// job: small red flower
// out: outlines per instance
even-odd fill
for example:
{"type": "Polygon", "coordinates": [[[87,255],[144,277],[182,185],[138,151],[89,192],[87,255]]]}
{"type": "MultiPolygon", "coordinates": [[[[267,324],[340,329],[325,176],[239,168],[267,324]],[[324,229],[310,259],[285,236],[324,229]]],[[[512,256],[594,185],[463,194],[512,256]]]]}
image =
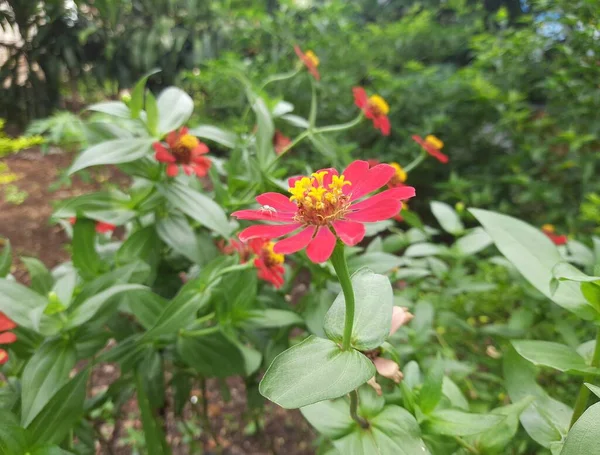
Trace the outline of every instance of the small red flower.
{"type": "MultiPolygon", "coordinates": [[[[96,232],[102,234],[108,233],[114,231],[116,228],[116,226],[107,222],[97,221],[95,227],[96,232]]],[[[70,217],[69,220],[70,224],[73,225],[76,223],[76,217],[70,217]]]]}
{"type": "Polygon", "coordinates": [[[238,253],[242,264],[247,262],[254,256],[253,263],[257,270],[258,278],[270,283],[276,288],[280,288],[284,283],[284,279],[285,269],[283,265],[285,259],[283,254],[274,253],[273,249],[274,243],[268,240],[260,238],[254,238],[247,243],[241,242],[235,239],[231,239],[228,245],[221,243],[218,247],[226,254],[238,253]]]}
{"type": "Polygon", "coordinates": [[[389,106],[385,100],[379,95],[373,95],[368,98],[366,91],[361,87],[354,87],[353,90],[355,105],[361,109],[366,117],[372,120],[375,128],[381,131],[382,134],[386,136],[390,134],[390,130],[391,128],[389,119],[387,115],[389,112],[389,106]]]}
{"type": "Polygon", "coordinates": [[[273,136],[273,146],[276,154],[279,155],[291,144],[292,140],[288,137],[283,134],[278,130],[276,130],[273,136]]]}
{"type": "MultiPolygon", "coordinates": [[[[3,313],[0,311],[0,345],[13,343],[17,341],[16,335],[9,331],[17,327],[15,323],[3,313]]],[[[5,364],[9,359],[8,353],[4,350],[0,348],[0,365],[5,364]]]]}
{"type": "Polygon", "coordinates": [[[447,155],[443,154],[441,150],[445,144],[435,136],[429,135],[424,139],[417,135],[413,135],[412,139],[416,142],[428,153],[443,163],[448,163],[449,159],[447,155]]]}
{"type": "Polygon", "coordinates": [[[178,131],[173,131],[168,134],[166,138],[167,148],[160,141],[153,144],[157,161],[167,164],[166,174],[170,177],[174,177],[178,175],[180,165],[188,176],[194,173],[200,177],[206,176],[211,165],[211,161],[203,155],[209,152],[208,147],[194,136],[188,133],[188,128],[183,127],[178,131]]]}
{"type": "Polygon", "coordinates": [[[325,262],[331,255],[336,243],[336,235],[344,243],[351,246],[358,244],[365,236],[365,222],[376,222],[391,218],[401,210],[402,200],[415,196],[414,188],[407,186],[389,189],[369,198],[365,196],[387,184],[396,171],[391,165],[380,164],[370,168],[366,161],[357,160],[350,164],[341,175],[333,168],[320,170],[309,177],[295,177],[289,179],[291,198],[278,193],[266,193],[258,196],[256,200],[262,207],[257,210],[241,210],[231,214],[239,219],[272,221],[280,223],[275,225],[255,225],[247,228],[239,234],[240,240],[247,241],[256,238],[271,239],[288,236],[275,244],[273,252],[281,254],[290,254],[306,248],[308,257],[315,263],[325,262]]]}
{"type": "Polygon", "coordinates": [[[559,235],[555,234],[555,227],[551,224],[544,224],[541,229],[552,242],[557,246],[564,245],[569,241],[566,235],[559,235]]]}
{"type": "Polygon", "coordinates": [[[388,164],[394,168],[395,173],[392,177],[388,183],[388,187],[392,188],[404,186],[408,176],[405,170],[396,162],[392,162],[388,164]]]}
{"type": "Polygon", "coordinates": [[[313,51],[309,50],[304,53],[298,45],[294,45],[294,50],[297,55],[307,68],[312,75],[317,81],[320,80],[320,75],[317,69],[319,63],[319,59],[313,51]]]}

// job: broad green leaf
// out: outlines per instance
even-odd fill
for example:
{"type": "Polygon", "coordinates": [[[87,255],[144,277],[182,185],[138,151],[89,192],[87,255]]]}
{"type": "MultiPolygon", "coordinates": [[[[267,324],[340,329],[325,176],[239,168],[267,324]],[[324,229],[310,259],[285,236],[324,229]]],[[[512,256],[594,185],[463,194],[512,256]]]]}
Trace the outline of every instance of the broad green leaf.
{"type": "Polygon", "coordinates": [[[49,271],[41,261],[32,257],[21,257],[21,260],[27,268],[30,276],[31,281],[30,285],[31,289],[44,296],[50,292],[53,286],[54,280],[49,271]]]}
{"type": "Polygon", "coordinates": [[[591,282],[600,281],[600,277],[596,276],[590,276],[582,272],[571,264],[567,262],[560,262],[551,270],[555,279],[561,280],[581,282],[591,282]]]}
{"type": "Polygon", "coordinates": [[[433,214],[442,228],[447,232],[454,235],[457,235],[464,231],[464,226],[455,210],[452,207],[445,203],[437,201],[431,201],[430,207],[433,214]]]}
{"type": "Polygon", "coordinates": [[[168,304],[167,300],[151,291],[148,287],[147,289],[137,291],[131,290],[120,297],[121,306],[118,308],[124,311],[128,308],[131,313],[140,323],[143,327],[147,330],[154,326],[163,310],[168,304]]]}
{"type": "Polygon", "coordinates": [[[372,362],[359,352],[352,349],[343,352],[336,344],[331,341],[310,336],[300,344],[296,345],[277,356],[265,374],[260,384],[260,393],[270,400],[287,409],[298,408],[324,400],[336,398],[344,395],[357,388],[375,375],[375,369],[372,362]]]}
{"type": "Polygon", "coordinates": [[[223,378],[235,375],[245,375],[246,371],[246,361],[243,354],[234,341],[220,331],[200,336],[195,336],[184,334],[178,337],[177,344],[177,352],[182,360],[188,365],[205,377],[219,377],[223,378]]]}
{"type": "Polygon", "coordinates": [[[582,293],[589,304],[592,305],[600,314],[600,286],[598,283],[582,282],[580,288],[582,293]]]}
{"type": "Polygon", "coordinates": [[[135,374],[137,398],[138,406],[139,406],[146,445],[147,455],[166,455],[170,453],[165,437],[162,424],[157,420],[158,418],[152,410],[150,404],[142,372],[137,371],[135,374]]]}
{"type": "Polygon", "coordinates": [[[123,284],[113,286],[89,298],[75,308],[70,314],[67,321],[65,323],[65,328],[68,329],[75,328],[85,323],[94,317],[99,310],[112,298],[122,293],[134,291],[148,290],[145,286],[134,284],[123,284]]]}
{"type": "Polygon", "coordinates": [[[76,353],[74,347],[69,343],[61,339],[44,343],[29,360],[23,371],[21,393],[22,410],[21,415],[21,424],[26,428],[58,390],[69,380],[69,375],[76,363],[76,353]]]}
{"type": "Polygon", "coordinates": [[[160,253],[162,246],[155,229],[154,225],[150,225],[135,232],[126,239],[117,252],[115,258],[117,265],[122,265],[137,260],[142,260],[149,264],[153,271],[160,260],[160,253]]]}
{"type": "Polygon", "coordinates": [[[368,268],[376,273],[388,273],[393,269],[399,267],[405,263],[404,259],[394,255],[382,252],[371,252],[354,256],[348,259],[348,267],[351,273],[356,271],[364,267],[368,268]]]}
{"type": "MultiPolygon", "coordinates": [[[[376,274],[367,269],[361,269],[351,277],[355,300],[355,307],[354,320],[351,341],[351,345],[357,349],[365,351],[379,347],[387,338],[390,333],[393,302],[393,291],[388,278],[382,275],[376,274]]],[[[324,326],[325,332],[330,339],[339,343],[343,338],[346,310],[344,294],[340,292],[325,317],[324,326]]]]}
{"type": "Polygon", "coordinates": [[[443,252],[443,248],[441,246],[431,243],[417,243],[409,246],[405,251],[404,256],[409,257],[421,257],[432,256],[437,255],[443,252]]]}
{"type": "Polygon", "coordinates": [[[157,99],[157,105],[159,114],[158,131],[161,136],[182,126],[186,123],[192,114],[194,106],[193,101],[189,95],[179,88],[173,87],[168,87],[160,93],[157,99]]]}
{"type": "Polygon", "coordinates": [[[511,342],[516,351],[523,357],[538,366],[546,366],[557,370],[574,374],[591,374],[600,375],[600,369],[588,366],[583,357],[576,352],[573,348],[559,343],[543,341],[525,340],[512,340],[511,342]]]}
{"type": "Polygon", "coordinates": [[[42,447],[37,447],[27,452],[28,455],[73,455],[75,453],[64,450],[56,445],[46,445],[42,447]]]}
{"type": "Polygon", "coordinates": [[[84,408],[84,402],[86,395],[86,387],[89,374],[89,370],[85,369],[67,383],[54,395],[37,416],[27,427],[27,431],[32,445],[45,444],[56,444],[62,442],[69,432],[82,416],[84,408]]]}
{"type": "Polygon", "coordinates": [[[91,166],[126,163],[137,160],[149,154],[153,140],[148,138],[129,138],[125,139],[116,139],[103,142],[92,146],[86,149],[77,157],[69,170],[69,175],[91,166]]]}
{"type": "Polygon", "coordinates": [[[43,314],[45,308],[48,302],[47,298],[42,296],[20,284],[6,279],[0,279],[0,312],[4,313],[18,325],[45,335],[52,335],[58,332],[60,325],[58,320],[43,314]]]}
{"type": "Polygon", "coordinates": [[[334,440],[334,445],[342,455],[430,455],[429,451],[421,438],[421,433],[418,423],[410,413],[401,407],[388,404],[380,414],[369,420],[371,427],[367,430],[357,428],[349,434],[339,439],[334,440]]]}
{"type": "Polygon", "coordinates": [[[600,403],[596,403],[588,408],[572,427],[569,432],[560,455],[590,455],[598,452],[598,446],[600,439],[600,403]]]}
{"type": "Polygon", "coordinates": [[[428,418],[425,425],[428,433],[451,436],[465,436],[474,435],[486,431],[505,420],[505,416],[490,414],[477,414],[448,409],[434,411],[428,418]]]}
{"type": "Polygon", "coordinates": [[[70,305],[77,283],[78,275],[75,269],[71,268],[71,269],[67,271],[58,277],[52,288],[52,290],[56,295],[60,303],[66,307],[70,305]]]}
{"type": "Polygon", "coordinates": [[[168,217],[160,219],[156,226],[156,230],[161,239],[178,253],[186,257],[191,261],[198,264],[204,263],[203,252],[200,248],[196,235],[185,216],[181,215],[171,214],[168,217]]]}
{"type": "Polygon", "coordinates": [[[476,227],[468,232],[467,234],[457,240],[454,245],[462,255],[473,255],[483,250],[493,243],[493,241],[484,229],[480,227],[476,227]]]}
{"type": "Polygon", "coordinates": [[[599,398],[600,398],[600,387],[593,385],[594,384],[585,383],[585,384],[588,388],[593,393],[599,398]]]}
{"type": "Polygon", "coordinates": [[[0,278],[6,277],[10,272],[12,261],[12,250],[10,240],[2,238],[1,240],[3,241],[0,245],[3,246],[2,251],[0,254],[0,278]]]}
{"type": "Polygon", "coordinates": [[[84,279],[89,280],[95,277],[101,272],[103,265],[102,261],[95,247],[96,234],[94,221],[86,219],[77,219],[73,229],[72,251],[72,261],[74,266],[79,272],[84,279]]]}
{"type": "Polygon", "coordinates": [[[94,104],[88,107],[87,110],[104,113],[113,116],[127,119],[131,118],[131,114],[129,108],[123,102],[119,101],[107,101],[94,104]]]}
{"type": "Polygon", "coordinates": [[[149,90],[146,95],[146,123],[147,129],[150,135],[154,137],[158,136],[160,137],[161,135],[158,130],[159,116],[157,101],[153,94],[149,90]]]}
{"type": "Polygon", "coordinates": [[[521,423],[531,438],[544,447],[549,448],[554,444],[561,441],[567,433],[572,414],[572,410],[566,405],[550,397],[535,381],[535,367],[511,349],[504,354],[503,367],[506,387],[513,402],[517,402],[529,396],[533,396],[536,400],[524,410],[520,417],[521,423]]]}
{"type": "Polygon", "coordinates": [[[358,390],[358,414],[368,420],[376,416],[384,409],[385,403],[385,399],[381,394],[380,396],[370,384],[364,384],[358,390]]]}
{"type": "Polygon", "coordinates": [[[327,400],[315,403],[301,408],[300,410],[302,414],[308,421],[319,433],[328,438],[337,439],[351,432],[356,425],[349,412],[349,402],[342,398],[335,400],[327,400]]]}
{"type": "Polygon", "coordinates": [[[163,367],[163,361],[161,355],[153,349],[149,348],[146,355],[137,367],[137,372],[141,375],[144,382],[144,387],[149,404],[152,409],[159,409],[163,407],[165,403],[165,386],[164,382],[165,374],[163,367]]]}
{"type": "Polygon", "coordinates": [[[171,204],[195,220],[217,233],[226,238],[230,236],[233,229],[225,213],[221,207],[211,199],[203,194],[178,182],[174,182],[170,184],[160,186],[159,189],[171,204]]]}
{"type": "Polygon", "coordinates": [[[159,69],[152,69],[141,77],[138,81],[131,92],[131,100],[129,103],[129,108],[131,112],[131,118],[135,119],[138,118],[144,106],[145,91],[146,83],[149,77],[159,72],[159,69]]]}
{"type": "Polygon", "coordinates": [[[442,388],[444,376],[444,362],[438,357],[429,371],[426,377],[419,394],[419,406],[424,414],[428,414],[434,410],[442,397],[442,388]]]}
{"type": "Polygon", "coordinates": [[[12,414],[8,409],[0,409],[0,455],[14,455],[26,453],[27,443],[25,432],[19,424],[17,417],[12,414]]]}
{"type": "Polygon", "coordinates": [[[296,313],[288,310],[270,309],[263,310],[253,310],[248,319],[244,320],[243,324],[251,329],[266,329],[284,327],[294,325],[304,325],[304,320],[296,313]]]}
{"type": "Polygon", "coordinates": [[[257,157],[261,169],[266,169],[266,166],[275,156],[273,145],[273,137],[275,130],[271,114],[263,99],[257,96],[253,95],[254,100],[253,101],[252,108],[256,115],[257,126],[256,141],[257,157]]]}
{"type": "Polygon", "coordinates": [[[458,386],[448,377],[444,375],[442,386],[442,392],[444,396],[448,399],[453,407],[466,411],[470,410],[469,409],[469,404],[467,400],[458,386]]]}
{"type": "Polygon", "coordinates": [[[592,319],[596,316],[596,312],[586,301],[577,284],[569,282],[561,282],[553,295],[550,289],[550,283],[553,277],[552,270],[556,264],[564,261],[556,247],[546,235],[538,229],[526,223],[515,218],[489,211],[478,209],[469,209],[492,238],[500,251],[519,271],[528,281],[542,293],[557,304],[585,319],[592,319]]]}
{"type": "Polygon", "coordinates": [[[191,128],[189,132],[193,135],[202,139],[207,139],[229,148],[234,148],[238,142],[238,138],[236,134],[232,132],[227,131],[217,127],[208,125],[202,125],[194,128],[191,128]]]}

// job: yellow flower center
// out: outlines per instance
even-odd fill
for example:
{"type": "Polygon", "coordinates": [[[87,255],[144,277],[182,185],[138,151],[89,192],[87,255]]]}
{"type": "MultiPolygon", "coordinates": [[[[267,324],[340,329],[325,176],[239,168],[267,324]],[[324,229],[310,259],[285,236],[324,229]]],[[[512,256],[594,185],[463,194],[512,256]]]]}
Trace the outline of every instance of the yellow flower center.
{"type": "Polygon", "coordinates": [[[407,174],[405,170],[397,163],[395,162],[390,162],[392,163],[388,163],[395,169],[395,174],[390,181],[391,184],[397,184],[404,183],[407,179],[407,174]]]}
{"type": "Polygon", "coordinates": [[[6,352],[2,350],[0,350],[0,364],[5,361],[8,356],[6,352]]]}
{"type": "Polygon", "coordinates": [[[273,247],[274,249],[274,242],[266,242],[262,249],[264,263],[265,262],[268,266],[273,265],[280,265],[284,263],[285,257],[283,254],[279,254],[274,252],[273,247]]]}
{"type": "Polygon", "coordinates": [[[316,54],[311,50],[309,50],[305,52],[305,56],[310,62],[314,67],[317,67],[318,66],[320,61],[316,54]]]}
{"type": "Polygon", "coordinates": [[[199,142],[199,140],[194,136],[190,134],[185,134],[180,137],[178,142],[177,145],[180,146],[185,147],[191,150],[198,146],[199,142]]]}
{"type": "Polygon", "coordinates": [[[380,116],[384,116],[388,114],[390,109],[388,104],[381,96],[377,95],[373,95],[369,98],[368,103],[370,108],[376,115],[380,116]]]}
{"type": "Polygon", "coordinates": [[[296,181],[293,187],[288,188],[291,195],[290,200],[297,204],[298,210],[295,217],[296,221],[306,224],[313,225],[325,225],[335,220],[343,218],[350,204],[348,196],[343,193],[343,187],[352,183],[345,180],[345,176],[332,175],[330,183],[326,184],[324,180],[329,171],[322,171],[317,173],[313,173],[310,177],[304,177],[296,181]]]}
{"type": "Polygon", "coordinates": [[[424,141],[428,143],[439,150],[441,150],[444,146],[444,144],[440,139],[433,135],[427,135],[424,141]]]}
{"type": "Polygon", "coordinates": [[[199,143],[198,139],[194,136],[189,134],[185,134],[180,137],[172,150],[172,153],[178,163],[188,164],[191,162],[192,154],[192,150],[197,147],[199,143]]]}
{"type": "Polygon", "coordinates": [[[542,226],[542,230],[547,233],[554,233],[555,231],[555,226],[551,224],[545,224],[542,226]]]}

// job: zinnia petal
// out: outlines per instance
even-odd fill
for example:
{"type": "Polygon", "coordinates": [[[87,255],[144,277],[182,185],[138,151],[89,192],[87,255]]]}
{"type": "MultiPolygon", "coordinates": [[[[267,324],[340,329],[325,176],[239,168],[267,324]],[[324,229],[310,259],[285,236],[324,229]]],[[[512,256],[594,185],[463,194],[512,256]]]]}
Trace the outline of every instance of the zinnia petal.
{"type": "Polygon", "coordinates": [[[358,211],[347,214],[345,218],[352,221],[365,222],[376,222],[385,220],[393,217],[402,209],[402,202],[390,199],[385,199],[369,206],[358,211]]]}
{"type": "Polygon", "coordinates": [[[336,237],[327,226],[319,227],[317,234],[307,247],[307,254],[310,260],[316,263],[319,263],[327,261],[331,255],[335,247],[336,241],[336,237]]]}
{"type": "Polygon", "coordinates": [[[167,163],[174,163],[176,160],[174,156],[159,142],[153,143],[153,147],[155,151],[155,159],[160,162],[167,163]]]}
{"type": "Polygon", "coordinates": [[[362,210],[383,200],[391,199],[392,200],[405,200],[415,196],[416,193],[414,188],[409,186],[403,186],[386,190],[380,193],[352,205],[351,209],[355,211],[362,210]]]}
{"type": "Polygon", "coordinates": [[[172,131],[170,132],[169,132],[166,138],[166,141],[170,148],[174,148],[180,136],[178,132],[176,131],[172,131]]]}
{"type": "Polygon", "coordinates": [[[290,201],[289,198],[282,194],[273,192],[269,192],[260,195],[256,197],[256,201],[260,204],[264,206],[268,206],[273,208],[278,211],[291,212],[296,212],[297,208],[296,204],[290,201]]]}
{"type": "Polygon", "coordinates": [[[298,223],[292,223],[294,224],[274,225],[253,225],[243,230],[238,236],[240,240],[245,242],[254,238],[258,238],[271,239],[281,237],[290,233],[299,228],[302,224],[298,223]]]}
{"type": "Polygon", "coordinates": [[[192,156],[194,157],[208,153],[209,153],[209,149],[207,145],[201,142],[199,142],[199,143],[192,151],[192,156]]]}
{"type": "Polygon", "coordinates": [[[194,167],[190,165],[187,164],[183,164],[182,167],[186,175],[190,176],[193,172],[194,174],[194,167]]]}
{"type": "Polygon", "coordinates": [[[205,158],[201,157],[203,161],[198,161],[198,159],[196,159],[192,166],[195,173],[198,177],[202,177],[206,176],[211,166],[211,161],[205,158]]]}
{"type": "Polygon", "coordinates": [[[345,178],[345,180],[351,182],[351,185],[346,186],[345,185],[343,189],[345,195],[353,191],[353,187],[357,186],[359,182],[363,180],[367,174],[369,170],[369,162],[361,160],[356,160],[349,165],[343,172],[342,174],[345,178]]]}
{"type": "Polygon", "coordinates": [[[309,226],[297,233],[285,239],[279,241],[274,245],[273,250],[275,253],[282,254],[291,254],[296,252],[304,248],[309,244],[313,237],[316,227],[314,226],[309,226]]]}
{"type": "Polygon", "coordinates": [[[355,87],[351,90],[353,91],[355,105],[360,108],[363,109],[368,105],[368,97],[366,91],[361,87],[355,87]]]}
{"type": "Polygon", "coordinates": [[[390,122],[388,117],[386,116],[380,116],[375,119],[374,118],[374,123],[375,127],[381,131],[384,136],[388,136],[390,134],[391,128],[390,122]]]}
{"type": "Polygon", "coordinates": [[[339,220],[334,222],[333,221],[333,226],[338,236],[346,245],[353,246],[359,243],[364,238],[365,234],[365,227],[362,223],[350,221],[345,221],[339,220]]]}
{"type": "Polygon", "coordinates": [[[173,177],[177,176],[179,172],[179,168],[177,164],[171,163],[167,165],[166,173],[168,177],[173,177]]]}
{"type": "Polygon", "coordinates": [[[252,210],[248,209],[234,212],[232,215],[239,219],[250,220],[258,220],[275,221],[288,222],[293,221],[293,214],[288,212],[289,213],[281,213],[274,211],[262,210],[264,209],[256,210],[252,210]]]}
{"type": "Polygon", "coordinates": [[[0,332],[11,330],[17,327],[16,323],[15,323],[7,316],[4,313],[0,312],[0,332]]]}
{"type": "Polygon", "coordinates": [[[368,170],[368,172],[363,177],[363,179],[357,182],[352,182],[351,195],[350,200],[353,201],[358,199],[378,189],[387,184],[390,179],[395,175],[395,170],[392,166],[385,164],[379,164],[368,170]]]}
{"type": "Polygon", "coordinates": [[[1,349],[0,350],[0,365],[2,365],[6,363],[9,359],[8,353],[5,350],[1,349]]]}
{"type": "Polygon", "coordinates": [[[10,332],[3,332],[5,333],[0,333],[0,344],[9,344],[13,343],[17,341],[17,337],[14,333],[10,332]]]}

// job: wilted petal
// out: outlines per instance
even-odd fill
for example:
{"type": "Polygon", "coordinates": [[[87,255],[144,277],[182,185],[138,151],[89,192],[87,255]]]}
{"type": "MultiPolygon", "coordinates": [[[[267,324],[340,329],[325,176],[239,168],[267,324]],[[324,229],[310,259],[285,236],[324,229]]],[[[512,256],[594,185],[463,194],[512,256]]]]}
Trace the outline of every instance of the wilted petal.
{"type": "Polygon", "coordinates": [[[406,324],[413,319],[414,315],[409,312],[408,308],[404,307],[394,306],[393,308],[391,328],[390,331],[390,335],[394,334],[400,327],[406,324]]]}
{"type": "Polygon", "coordinates": [[[382,389],[380,385],[376,382],[376,378],[374,375],[369,381],[368,379],[367,384],[373,388],[376,391],[377,395],[381,396],[382,394],[382,389]]]}
{"type": "Polygon", "coordinates": [[[399,383],[403,379],[403,375],[398,364],[392,360],[380,357],[376,357],[373,361],[374,364],[378,373],[383,376],[394,381],[395,383],[399,383]]]}

